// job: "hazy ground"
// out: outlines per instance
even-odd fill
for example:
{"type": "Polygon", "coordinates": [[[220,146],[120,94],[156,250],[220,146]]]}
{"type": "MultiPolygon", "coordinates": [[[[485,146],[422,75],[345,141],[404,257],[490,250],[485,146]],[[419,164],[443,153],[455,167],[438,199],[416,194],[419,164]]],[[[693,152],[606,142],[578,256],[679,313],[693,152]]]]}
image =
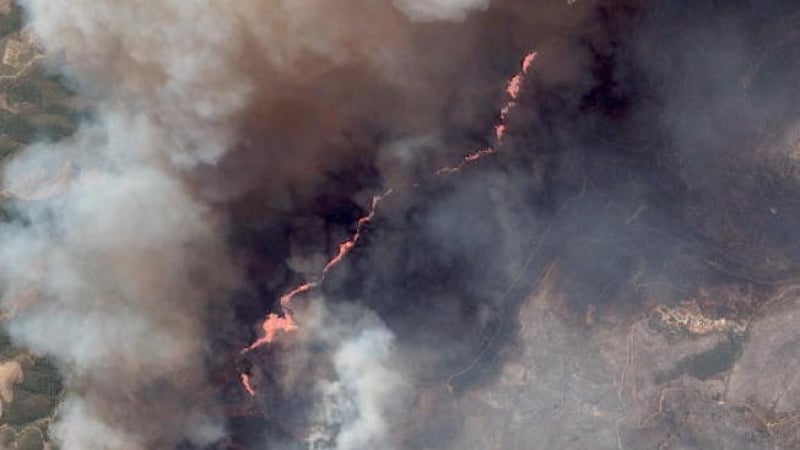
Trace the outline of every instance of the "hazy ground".
{"type": "MultiPolygon", "coordinates": [[[[519,317],[523,353],[503,368],[501,376],[492,385],[455,400],[463,416],[453,421],[460,432],[458,440],[447,447],[454,449],[696,449],[791,449],[799,446],[798,424],[800,405],[797,364],[800,334],[795,327],[800,308],[796,286],[775,294],[758,318],[741,323],[717,322],[718,327],[696,328],[687,321],[677,322],[664,320],[665,308],[631,321],[600,321],[587,316],[587,323],[577,327],[556,310],[546,297],[555,295],[552,282],[545,281],[538,292],[528,299],[519,317]]],[[[671,311],[694,317],[696,323],[705,321],[690,301],[671,311]]],[[[445,387],[438,386],[425,395],[442,400],[450,398],[445,387]]],[[[431,420],[438,414],[435,408],[430,413],[431,420]]]]}

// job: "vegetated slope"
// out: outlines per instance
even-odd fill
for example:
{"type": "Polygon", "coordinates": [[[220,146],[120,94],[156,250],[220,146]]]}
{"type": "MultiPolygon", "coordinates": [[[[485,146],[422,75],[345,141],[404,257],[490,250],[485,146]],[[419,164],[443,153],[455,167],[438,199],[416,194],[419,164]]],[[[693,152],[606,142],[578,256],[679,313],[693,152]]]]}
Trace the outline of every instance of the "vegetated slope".
{"type": "Polygon", "coordinates": [[[34,36],[22,27],[22,10],[13,2],[6,8],[0,7],[0,157],[4,157],[37,139],[55,140],[69,135],[74,131],[78,115],[78,104],[59,77],[49,73],[39,64],[44,52],[38,45],[34,36]]]}
{"type": "MultiPolygon", "coordinates": [[[[17,4],[9,1],[0,1],[0,159],[4,160],[35,140],[52,140],[66,137],[74,131],[78,115],[78,105],[61,79],[48,73],[39,63],[42,58],[42,51],[31,34],[22,28],[23,23],[22,10],[17,4]]],[[[15,347],[2,329],[3,323],[10,315],[8,311],[0,313],[0,449],[35,450],[45,449],[47,430],[62,392],[62,384],[56,369],[48,360],[31,355],[27,350],[15,347]]],[[[0,198],[3,203],[10,200],[0,198]]]]}

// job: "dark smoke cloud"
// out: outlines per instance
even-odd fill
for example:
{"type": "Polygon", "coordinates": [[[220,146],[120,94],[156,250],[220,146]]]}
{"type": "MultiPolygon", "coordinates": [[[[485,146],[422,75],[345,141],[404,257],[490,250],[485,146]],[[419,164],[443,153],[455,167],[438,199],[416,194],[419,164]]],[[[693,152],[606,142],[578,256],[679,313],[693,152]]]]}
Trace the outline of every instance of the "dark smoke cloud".
{"type": "MultiPolygon", "coordinates": [[[[387,206],[362,254],[355,255],[342,281],[331,281],[330,289],[342,298],[357,298],[379,313],[397,336],[418,387],[429,383],[468,391],[492,388],[504,361],[513,360],[526,349],[551,345],[549,334],[521,343],[514,341],[520,300],[549,272],[555,280],[548,300],[575,332],[553,355],[529,350],[545,361],[580,358],[601,366],[603,357],[584,353],[595,346],[581,335],[591,321],[620,326],[657,304],[675,304],[695,293],[736,282],[742,290],[779,285],[796,278],[798,212],[793,192],[797,192],[795,134],[797,117],[795,48],[798,39],[779,24],[797,13],[791,2],[610,2],[596,5],[579,34],[557,34],[542,46],[519,108],[512,117],[508,143],[497,157],[452,180],[436,181],[406,205],[387,206]]],[[[500,448],[532,448],[530,439],[515,443],[504,433],[515,424],[496,419],[479,406],[468,408],[469,398],[441,396],[434,400],[433,413],[419,415],[404,448],[484,448],[504,443],[500,448]],[[487,442],[490,432],[504,436],[487,442]]],[[[615,433],[613,425],[581,435],[582,419],[565,416],[550,403],[531,399],[528,413],[543,419],[521,425],[521,433],[551,448],[628,448],[604,438],[615,433]]],[[[551,376],[544,366],[533,376],[537,395],[572,396],[591,405],[617,404],[617,392],[601,393],[586,385],[551,376]]],[[[711,435],[675,440],[687,448],[706,448],[728,437],[711,435]]],[[[710,314],[747,314],[733,301],[710,314]]],[[[642,449],[657,445],[633,431],[642,449]]],[[[516,410],[502,416],[514,421],[522,411],[516,410]]],[[[574,376],[572,362],[562,376],[574,376]]],[[[607,384],[619,382],[609,374],[607,384]]]]}
{"type": "MultiPolygon", "coordinates": [[[[65,71],[79,93],[95,100],[95,115],[68,141],[33,145],[6,167],[7,185],[42,168],[71,176],[38,201],[17,200],[17,221],[3,226],[0,258],[7,305],[19,305],[10,329],[14,339],[56,360],[70,386],[51,437],[65,449],[141,449],[214,446],[230,433],[253,448],[463,448],[477,432],[462,425],[472,410],[458,408],[461,396],[491,386],[504,364],[535,343],[518,340],[520,304],[554,266],[558,293],[550,300],[566,320],[633,314],[719,279],[721,273],[752,273],[764,285],[793,272],[797,261],[795,179],[780,172],[795,167],[796,92],[784,92],[796,74],[787,43],[769,44],[777,18],[792,12],[791,2],[543,1],[260,1],[154,2],[26,0],[29,23],[47,49],[52,67],[65,71]],[[312,281],[374,194],[395,187],[349,259],[295,309],[299,331],[281,336],[276,344],[239,357],[275,298],[298,282],[312,281]],[[539,50],[534,70],[509,121],[509,136],[497,154],[445,179],[431,175],[436,168],[488,143],[506,83],[524,53],[539,50]],[[246,401],[239,389],[229,395],[213,375],[222,370],[232,381],[237,361],[253,378],[262,419],[244,432],[228,421],[222,404],[246,401]],[[430,391],[445,386],[430,408],[430,391]]],[[[558,427],[533,426],[544,442],[557,442],[558,427]]]]}
{"type": "MultiPolygon", "coordinates": [[[[469,14],[487,10],[486,1],[310,2],[160,2],[138,3],[85,1],[56,3],[33,0],[23,2],[29,22],[48,54],[52,68],[65,72],[76,91],[95,102],[94,116],[68,141],[33,145],[6,167],[7,193],[16,199],[16,221],[3,226],[2,265],[7,304],[18,313],[9,329],[16,340],[58,361],[69,387],[52,438],[64,449],[109,448],[171,448],[184,442],[206,447],[226,435],[218,388],[208,378],[219,357],[211,336],[240,334],[225,307],[240,292],[249,292],[250,268],[264,269],[256,276],[282,282],[283,259],[302,260],[304,255],[288,255],[284,246],[265,250],[273,266],[251,263],[246,247],[248,232],[276,231],[262,240],[280,241],[285,219],[308,207],[329,173],[371,158],[384,141],[435,135],[449,116],[468,122],[479,112],[466,100],[458,101],[460,79],[487,81],[480,69],[462,78],[461,69],[470,65],[471,48],[481,37],[481,24],[469,14]],[[57,180],[37,189],[27,181],[44,168],[57,180]]],[[[345,415],[323,425],[338,430],[334,440],[341,449],[380,443],[388,427],[378,418],[388,395],[399,395],[403,378],[381,367],[391,359],[392,333],[377,319],[353,322],[354,331],[318,331],[308,342],[328,338],[336,342],[322,356],[333,365],[331,375],[316,382],[321,397],[312,397],[311,412],[329,401],[342,405],[345,415]],[[398,376],[397,389],[353,376],[372,373],[382,381],[398,376]],[[372,349],[374,356],[361,355],[360,348],[372,349]]],[[[366,183],[357,181],[340,189],[346,198],[366,183]]],[[[474,84],[486,94],[496,89],[474,84]]]]}
{"type": "MultiPolygon", "coordinates": [[[[554,291],[548,300],[576,334],[554,355],[536,353],[539,358],[583,358],[600,366],[581,333],[591,321],[618,326],[660,304],[676,304],[692,294],[734,283],[743,291],[796,279],[798,210],[792,192],[797,192],[795,139],[797,114],[794,84],[798,71],[790,55],[797,38],[776,38],[779,23],[795,11],[790,2],[596,2],[573,17],[583,28],[564,23],[534,47],[540,52],[519,106],[512,116],[508,140],[495,159],[484,160],[451,179],[424,179],[419,187],[387,200],[360,248],[323,286],[327,302],[356,302],[376,312],[396,337],[395,355],[407,380],[418,388],[409,426],[395,428],[399,448],[483,448],[505,442],[500,448],[529,448],[500,438],[487,444],[486,429],[501,434],[510,424],[492,422],[479,407],[467,408],[469,392],[491,389],[505,364],[538,343],[518,340],[520,302],[550,273],[554,291]],[[487,428],[470,428],[477,421],[487,428]]],[[[621,444],[571,436],[580,425],[565,418],[524,425],[525,434],[547,443],[547,448],[582,448],[570,438],[601,448],[617,448],[621,444]]],[[[542,380],[538,395],[568,391],[583,402],[616,403],[618,393],[602,394],[557,378],[542,380]]],[[[441,142],[425,137],[386,150],[379,162],[403,160],[441,142]]],[[[731,302],[709,313],[743,317],[754,307],[731,302]]],[[[714,436],[680,441],[688,448],[707,448],[714,436]]],[[[560,415],[544,403],[531,408],[543,417],[560,415]]],[[[643,431],[632,442],[647,441],[643,431]]],[[[286,407],[287,416],[303,410],[286,407]]],[[[517,418],[518,410],[503,416],[517,418]]],[[[614,434],[613,426],[602,433],[614,434]]]]}

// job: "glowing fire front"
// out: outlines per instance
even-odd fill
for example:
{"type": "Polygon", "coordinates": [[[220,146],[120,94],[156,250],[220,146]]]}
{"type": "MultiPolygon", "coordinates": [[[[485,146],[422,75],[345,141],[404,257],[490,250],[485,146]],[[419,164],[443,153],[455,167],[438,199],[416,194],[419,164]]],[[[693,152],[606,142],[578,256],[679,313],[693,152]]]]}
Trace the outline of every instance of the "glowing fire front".
{"type": "MultiPolygon", "coordinates": [[[[299,295],[309,292],[322,283],[329,271],[342,262],[359,241],[366,227],[374,218],[381,201],[393,193],[393,189],[389,189],[384,194],[373,197],[369,212],[358,220],[354,234],[348,239],[338,245],[336,254],[325,264],[317,281],[304,283],[291,290],[282,296],[279,301],[282,315],[270,313],[262,324],[262,336],[241,352],[247,352],[272,342],[280,332],[290,332],[296,330],[298,326],[293,318],[292,309],[293,300],[299,295]]],[[[515,74],[508,82],[505,90],[507,97],[505,105],[501,108],[498,123],[494,126],[495,138],[495,146],[481,149],[467,155],[455,166],[442,167],[436,171],[434,175],[448,175],[459,171],[464,167],[488,155],[496,153],[496,147],[501,144],[505,136],[507,119],[510,112],[516,105],[524,79],[530,70],[536,56],[536,52],[530,52],[523,58],[520,71],[515,74]]],[[[242,373],[240,377],[243,388],[251,397],[256,394],[250,375],[242,373]]]]}
{"type": "Polygon", "coordinates": [[[496,152],[496,146],[502,143],[506,133],[508,116],[511,110],[516,106],[524,78],[528,74],[532,67],[533,62],[536,56],[536,52],[531,52],[524,57],[521,64],[521,70],[512,77],[508,82],[505,90],[507,98],[506,102],[500,110],[500,116],[498,121],[494,128],[495,147],[487,147],[476,151],[465,156],[458,165],[442,167],[436,171],[436,175],[447,175],[459,171],[465,166],[486,156],[496,152]]]}
{"type": "Polygon", "coordinates": [[[257,393],[256,392],[251,383],[251,379],[250,375],[243,373],[241,375],[241,381],[242,385],[245,390],[249,395],[253,396],[257,393]]]}
{"type": "Polygon", "coordinates": [[[310,291],[324,281],[325,277],[332,268],[339,264],[354,247],[361,237],[365,226],[370,223],[376,212],[379,202],[386,196],[391,195],[392,189],[382,195],[373,197],[369,213],[358,220],[355,233],[337,247],[337,252],[326,264],[321,272],[319,280],[315,282],[306,282],[293,289],[282,296],[279,301],[283,316],[271,312],[262,324],[263,336],[242,351],[246,352],[272,342],[278,332],[287,332],[296,330],[297,326],[292,316],[291,304],[294,298],[299,295],[310,291]]]}

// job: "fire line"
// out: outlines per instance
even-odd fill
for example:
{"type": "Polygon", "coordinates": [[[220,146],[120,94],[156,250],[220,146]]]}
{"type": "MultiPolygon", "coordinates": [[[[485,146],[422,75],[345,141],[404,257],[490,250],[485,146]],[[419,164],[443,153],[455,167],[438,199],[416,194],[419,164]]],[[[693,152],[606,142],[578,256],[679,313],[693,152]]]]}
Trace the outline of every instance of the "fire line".
{"type": "MultiPolygon", "coordinates": [[[[356,224],[356,229],[352,236],[338,245],[336,254],[323,266],[317,281],[307,281],[287,292],[279,300],[281,315],[271,313],[267,316],[262,324],[263,335],[249,346],[243,349],[242,353],[249,352],[272,342],[279,332],[290,332],[296,330],[298,326],[294,320],[291,307],[294,299],[299,295],[309,292],[320,285],[330,271],[344,260],[361,238],[365,228],[374,218],[381,201],[393,194],[394,189],[389,189],[384,194],[373,196],[369,212],[358,220],[356,224]]],[[[486,156],[491,155],[497,152],[496,148],[502,143],[505,137],[507,119],[512,109],[516,106],[525,77],[529,72],[537,53],[531,52],[525,55],[521,63],[521,68],[508,82],[505,90],[507,98],[505,105],[500,109],[500,116],[498,122],[494,127],[495,144],[464,156],[456,166],[446,166],[436,170],[434,174],[438,176],[452,174],[458,172],[468,165],[486,156]]],[[[250,375],[242,373],[240,377],[243,388],[250,396],[255,396],[256,391],[252,385],[250,375]]]]}
{"type": "Polygon", "coordinates": [[[253,397],[256,393],[254,389],[251,384],[251,377],[248,375],[242,372],[241,377],[241,381],[242,385],[247,393],[253,397]]]}

